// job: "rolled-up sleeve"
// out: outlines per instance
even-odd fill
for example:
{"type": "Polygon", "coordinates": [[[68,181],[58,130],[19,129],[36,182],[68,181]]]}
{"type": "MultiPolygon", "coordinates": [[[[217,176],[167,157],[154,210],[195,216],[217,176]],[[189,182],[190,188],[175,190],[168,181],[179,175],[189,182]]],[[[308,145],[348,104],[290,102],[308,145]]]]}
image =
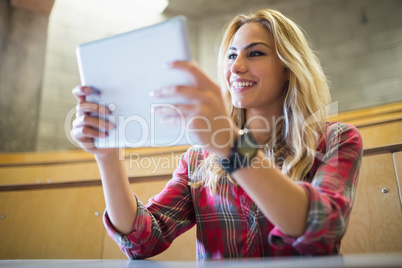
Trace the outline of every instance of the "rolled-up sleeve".
{"type": "Polygon", "coordinates": [[[110,237],[116,242],[124,253],[131,259],[141,259],[154,256],[166,250],[177,236],[192,228],[195,224],[194,208],[192,203],[191,192],[188,183],[186,155],[183,155],[177,168],[173,175],[172,179],[166,185],[162,192],[150,199],[148,204],[144,206],[137,196],[137,215],[133,225],[132,232],[124,236],[116,230],[110,221],[106,210],[104,214],[104,224],[110,237]]]}
{"type": "Polygon", "coordinates": [[[304,255],[323,255],[330,254],[337,250],[341,239],[345,233],[354,198],[362,156],[362,141],[361,136],[357,129],[351,125],[338,123],[330,125],[327,131],[325,145],[325,152],[317,154],[318,166],[314,174],[311,182],[302,181],[296,182],[304,188],[308,197],[309,203],[305,233],[299,237],[291,237],[284,234],[276,227],[272,229],[269,235],[269,240],[272,245],[279,248],[290,246],[299,252],[304,255]]]}

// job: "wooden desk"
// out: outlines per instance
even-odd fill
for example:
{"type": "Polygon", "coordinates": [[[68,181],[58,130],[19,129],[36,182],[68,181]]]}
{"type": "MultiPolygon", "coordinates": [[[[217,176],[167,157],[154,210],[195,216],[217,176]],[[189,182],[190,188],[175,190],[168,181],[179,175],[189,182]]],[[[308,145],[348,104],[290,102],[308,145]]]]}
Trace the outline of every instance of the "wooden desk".
{"type": "Polygon", "coordinates": [[[96,268],[100,267],[107,268],[126,268],[130,267],[143,268],[170,268],[215,267],[246,268],[269,267],[305,268],[318,267],[330,267],[334,268],[343,267],[363,267],[367,268],[372,267],[384,268],[393,267],[402,267],[402,251],[401,253],[379,254],[370,254],[339,256],[317,257],[297,257],[272,259],[274,258],[259,259],[223,260],[201,261],[162,261],[140,260],[131,261],[129,260],[6,260],[0,261],[0,267],[24,267],[28,268],[32,267],[52,267],[65,268],[69,267],[80,268],[96,268]]]}

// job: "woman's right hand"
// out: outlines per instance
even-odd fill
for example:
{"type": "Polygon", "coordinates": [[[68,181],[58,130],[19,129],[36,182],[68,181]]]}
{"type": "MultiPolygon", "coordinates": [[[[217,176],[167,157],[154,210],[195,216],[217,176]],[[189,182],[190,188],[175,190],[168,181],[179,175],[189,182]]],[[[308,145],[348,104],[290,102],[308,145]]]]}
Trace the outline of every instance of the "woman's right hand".
{"type": "Polygon", "coordinates": [[[101,149],[96,147],[94,143],[94,138],[103,138],[108,135],[108,131],[114,128],[113,124],[101,118],[91,116],[91,114],[96,113],[103,117],[105,115],[110,113],[110,111],[107,107],[86,101],[86,96],[92,94],[94,90],[90,87],[84,86],[77,86],[71,91],[78,102],[77,107],[76,118],[73,122],[73,125],[71,133],[72,137],[76,140],[80,147],[86,151],[95,154],[95,156],[100,157],[107,156],[116,151],[116,149],[101,149]]]}

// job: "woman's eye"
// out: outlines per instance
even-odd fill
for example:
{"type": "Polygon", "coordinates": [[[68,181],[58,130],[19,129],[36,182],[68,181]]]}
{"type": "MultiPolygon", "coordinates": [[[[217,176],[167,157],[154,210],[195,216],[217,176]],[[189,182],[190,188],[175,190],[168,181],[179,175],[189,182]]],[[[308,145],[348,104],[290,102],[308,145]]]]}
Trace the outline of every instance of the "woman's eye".
{"type": "Polygon", "coordinates": [[[264,53],[259,51],[251,51],[249,54],[249,56],[253,57],[258,56],[264,55],[264,53]]]}
{"type": "Polygon", "coordinates": [[[236,59],[237,55],[232,53],[233,54],[229,54],[228,56],[228,59],[236,59]]]}

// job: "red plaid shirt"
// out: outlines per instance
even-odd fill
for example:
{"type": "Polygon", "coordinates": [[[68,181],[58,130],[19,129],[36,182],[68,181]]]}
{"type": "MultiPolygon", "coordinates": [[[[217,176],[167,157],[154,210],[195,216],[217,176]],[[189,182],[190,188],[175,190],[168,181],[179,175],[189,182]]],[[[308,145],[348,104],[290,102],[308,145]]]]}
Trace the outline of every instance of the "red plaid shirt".
{"type": "Polygon", "coordinates": [[[230,183],[226,176],[221,179],[217,193],[213,195],[204,187],[195,188],[189,186],[189,181],[194,181],[193,172],[202,160],[208,155],[203,149],[190,148],[182,157],[178,167],[162,192],[150,199],[145,207],[138,198],[138,213],[133,226],[133,232],[124,236],[115,230],[109,219],[106,211],[104,215],[104,222],[109,235],[115,240],[126,255],[132,259],[151,257],[167,249],[176,237],[197,225],[197,259],[307,255],[320,255],[337,253],[341,239],[346,229],[356,187],[362,154],[362,139],[357,129],[350,125],[338,123],[327,123],[326,139],[318,147],[314,164],[305,180],[296,182],[304,188],[309,198],[309,208],[305,233],[299,237],[286,236],[267,219],[243,189],[230,183]]]}

